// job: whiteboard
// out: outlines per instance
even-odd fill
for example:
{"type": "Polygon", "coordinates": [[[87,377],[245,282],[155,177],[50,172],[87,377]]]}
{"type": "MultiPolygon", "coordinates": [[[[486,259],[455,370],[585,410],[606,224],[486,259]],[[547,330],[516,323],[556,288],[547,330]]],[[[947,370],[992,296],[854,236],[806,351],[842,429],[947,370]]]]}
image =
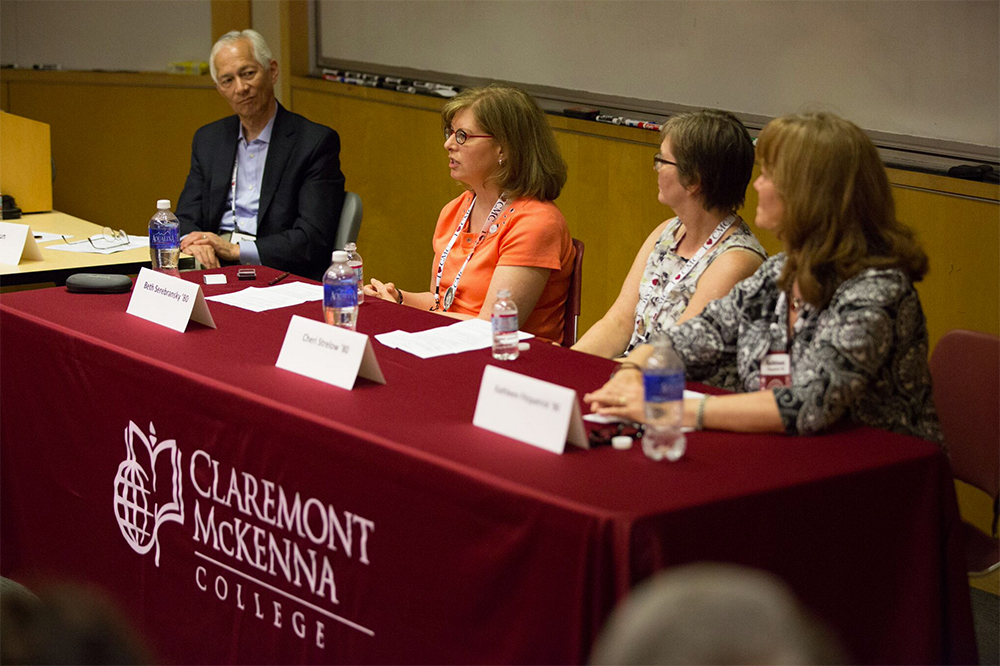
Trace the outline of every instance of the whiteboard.
{"type": "Polygon", "coordinates": [[[204,0],[0,0],[0,63],[28,68],[39,64],[58,65],[65,70],[92,70],[167,71],[170,61],[207,61],[211,47],[211,3],[204,0]]]}
{"type": "Polygon", "coordinates": [[[537,85],[671,105],[724,108],[745,116],[772,117],[807,109],[823,109],[842,115],[865,129],[912,138],[916,144],[957,142],[977,147],[976,153],[995,155],[1000,144],[1000,4],[995,0],[896,1],[726,0],[637,1],[633,0],[318,0],[318,52],[320,63],[357,62],[537,85]]]}

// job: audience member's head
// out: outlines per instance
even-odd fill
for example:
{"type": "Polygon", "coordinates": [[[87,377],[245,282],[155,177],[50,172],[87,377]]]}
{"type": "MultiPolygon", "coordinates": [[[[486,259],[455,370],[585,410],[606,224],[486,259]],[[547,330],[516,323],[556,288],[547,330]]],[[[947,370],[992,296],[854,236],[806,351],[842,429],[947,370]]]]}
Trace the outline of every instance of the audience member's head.
{"type": "Polygon", "coordinates": [[[763,175],[772,182],[780,199],[783,211],[773,230],[784,244],[788,256],[781,284],[787,289],[796,278],[804,300],[824,308],[840,283],[869,267],[897,267],[916,282],[924,276],[928,268],[927,256],[914,239],[913,232],[897,220],[888,178],[876,147],[863,131],[853,123],[828,113],[806,113],[775,118],[761,131],[756,148],[763,175]]]}
{"type": "Polygon", "coordinates": [[[750,569],[726,564],[697,564],[664,572],[637,587],[612,615],[595,645],[591,658],[591,664],[824,664],[845,663],[843,653],[833,638],[799,604],[788,588],[773,575],[750,569]]]}
{"type": "Polygon", "coordinates": [[[744,125],[731,113],[719,110],[703,110],[674,116],[667,120],[661,131],[661,141],[668,142],[675,161],[680,181],[686,187],[699,184],[704,209],[734,212],[742,205],[751,176],[754,162],[754,148],[752,140],[744,125]]]}
{"type": "Polygon", "coordinates": [[[109,601],[93,589],[74,586],[55,587],[41,592],[40,596],[36,596],[21,586],[6,579],[1,579],[3,584],[0,588],[0,664],[131,664],[150,663],[149,656],[136,635],[109,601]]]}
{"type": "Polygon", "coordinates": [[[499,144],[502,155],[491,180],[512,198],[529,197],[545,201],[556,200],[566,180],[567,169],[544,113],[532,96],[517,88],[499,84],[494,84],[486,87],[466,89],[446,103],[442,112],[443,127],[447,130],[452,127],[452,121],[460,111],[470,108],[480,129],[499,144]]]}

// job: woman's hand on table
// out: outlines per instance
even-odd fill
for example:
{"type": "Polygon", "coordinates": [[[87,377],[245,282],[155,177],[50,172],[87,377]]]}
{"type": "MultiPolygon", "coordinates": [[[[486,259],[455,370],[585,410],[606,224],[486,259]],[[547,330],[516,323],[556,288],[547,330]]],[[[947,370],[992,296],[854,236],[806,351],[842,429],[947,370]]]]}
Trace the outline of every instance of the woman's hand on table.
{"type": "Polygon", "coordinates": [[[599,389],[584,395],[583,401],[590,404],[591,411],[599,414],[626,418],[633,421],[641,422],[645,421],[644,400],[644,389],[641,371],[631,367],[623,367],[599,389]]]}
{"type": "Polygon", "coordinates": [[[366,297],[376,297],[388,301],[396,303],[400,303],[399,292],[393,283],[383,283],[376,279],[372,278],[369,285],[364,285],[363,290],[366,297]]]}

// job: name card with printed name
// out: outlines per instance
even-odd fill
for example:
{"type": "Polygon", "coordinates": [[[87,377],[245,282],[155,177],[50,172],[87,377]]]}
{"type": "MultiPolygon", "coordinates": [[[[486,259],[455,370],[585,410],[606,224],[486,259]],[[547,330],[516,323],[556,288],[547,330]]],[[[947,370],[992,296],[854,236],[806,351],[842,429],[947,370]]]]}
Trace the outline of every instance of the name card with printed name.
{"type": "Polygon", "coordinates": [[[34,236],[29,225],[6,222],[0,222],[0,263],[14,265],[18,265],[22,258],[34,260],[42,260],[43,256],[39,247],[35,241],[34,236]]]}
{"type": "Polygon", "coordinates": [[[575,390],[490,365],[484,371],[473,421],[474,425],[552,452],[562,454],[568,442],[586,449],[590,448],[575,390]]]}
{"type": "Polygon", "coordinates": [[[184,332],[189,321],[193,320],[211,328],[217,328],[199,284],[181,279],[172,275],[142,268],[136,280],[127,310],[127,313],[180,332],[184,332]]]}
{"type": "Polygon", "coordinates": [[[358,376],[382,384],[386,382],[377,360],[370,340],[367,335],[300,316],[294,315],[289,323],[281,350],[275,366],[341,388],[352,390],[358,376]]]}

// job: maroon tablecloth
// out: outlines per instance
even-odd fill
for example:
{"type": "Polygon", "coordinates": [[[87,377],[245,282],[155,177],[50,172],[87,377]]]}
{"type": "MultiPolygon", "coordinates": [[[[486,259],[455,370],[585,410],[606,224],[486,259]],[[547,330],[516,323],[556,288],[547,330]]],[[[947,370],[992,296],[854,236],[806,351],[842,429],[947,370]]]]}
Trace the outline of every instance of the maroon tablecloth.
{"type": "MultiPolygon", "coordinates": [[[[973,662],[976,658],[950,469],[945,457],[929,442],[862,428],[808,439],[704,432],[689,435],[688,455],[677,464],[652,463],[636,447],[625,453],[606,448],[555,455],[477,428],[471,424],[483,367],[494,362],[488,350],[425,360],[373,342],[387,385],[362,380],[349,392],[273,367],[292,314],[321,319],[318,302],[257,314],[221,304],[210,304],[218,330],[192,323],[183,335],[124,313],[130,295],[80,295],[59,288],[3,295],[0,302],[1,573],[30,584],[51,577],[91,581],[105,589],[129,614],[164,661],[210,663],[582,663],[611,608],[636,582],[664,567],[700,560],[731,561],[781,574],[810,608],[836,628],[860,663],[973,662]]],[[[612,363],[534,341],[530,350],[504,367],[586,392],[604,382],[612,363]]],[[[427,329],[450,320],[383,302],[368,302],[360,308],[360,332],[427,329]]],[[[234,269],[228,285],[203,288],[208,295],[250,286],[235,281],[234,269]]],[[[260,286],[276,272],[258,267],[260,286]]]]}

